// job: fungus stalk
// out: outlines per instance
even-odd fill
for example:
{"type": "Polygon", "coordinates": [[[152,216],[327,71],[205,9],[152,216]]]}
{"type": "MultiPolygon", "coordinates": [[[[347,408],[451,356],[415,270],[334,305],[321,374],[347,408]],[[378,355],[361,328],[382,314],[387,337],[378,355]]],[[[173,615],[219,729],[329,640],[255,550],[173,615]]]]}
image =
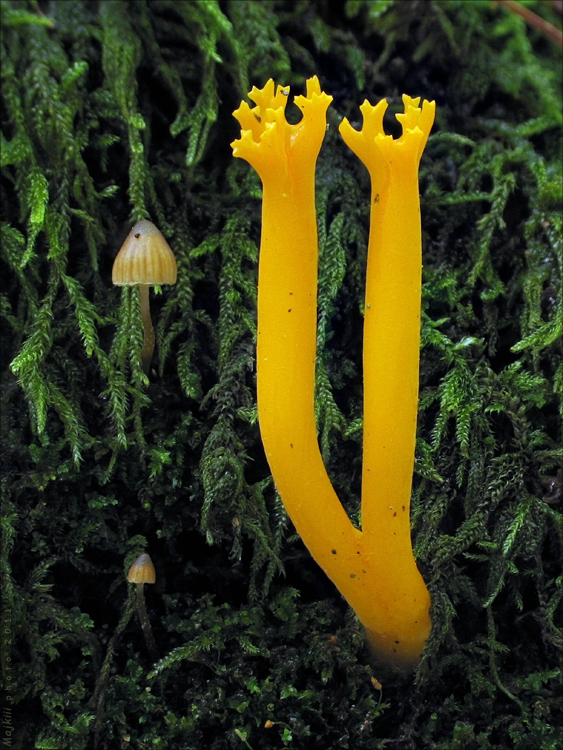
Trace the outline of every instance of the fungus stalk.
{"type": "Polygon", "coordinates": [[[148,376],[155,346],[155,339],[154,328],[152,322],[150,310],[149,284],[139,284],[139,296],[144,338],[143,339],[143,345],[140,356],[142,369],[148,376]]]}
{"type": "Polygon", "coordinates": [[[303,112],[303,119],[296,125],[287,124],[284,113],[290,87],[278,87],[274,94],[274,82],[270,79],[262,90],[253,88],[248,97],[258,105],[252,109],[244,101],[234,114],[242,126],[241,139],[232,143],[234,155],[245,159],[256,169],[263,183],[262,228],[258,277],[257,388],[260,431],[266,454],[278,491],[293,522],[312,555],[325,570],[331,569],[330,577],[340,589],[346,584],[350,573],[333,560],[335,543],[339,541],[338,555],[355,555],[361,532],[353,527],[330,482],[318,446],[314,404],[316,340],[318,248],[315,202],[315,164],[326,129],[326,110],[333,98],[321,92],[318,78],[307,80],[307,96],[295,97],[295,103],[303,112]]]}
{"type": "Polygon", "coordinates": [[[361,134],[345,125],[342,133],[360,157],[377,152],[369,164],[373,185],[364,357],[364,465],[362,487],[362,531],[352,525],[331,485],[318,446],[314,404],[318,252],[314,188],[315,165],[326,127],[326,110],[332,98],[321,92],[317,77],[307,80],[307,95],[294,99],[304,116],[297,125],[288,124],[284,115],[289,89],[278,87],[270,80],[262,90],[254,88],[249,96],[256,105],[252,110],[244,101],[234,114],[242,126],[241,138],[233,143],[233,155],[246,159],[257,171],[263,183],[262,231],[258,283],[257,385],[259,424],[268,462],[283,503],[306,546],[358,615],[372,650],[381,660],[406,669],[416,665],[430,630],[429,595],[415,563],[411,545],[409,512],[417,407],[420,306],[420,219],[417,172],[419,159],[432,122],[425,104],[422,116],[415,100],[405,99],[404,136],[396,142],[383,134],[381,124],[385,103],[378,105],[375,115],[369,115],[367,102],[362,109],[366,120],[361,134]],[[383,303],[375,298],[385,286],[383,303]],[[404,285],[409,286],[406,306],[404,285]]]}
{"type": "MultiPolygon", "coordinates": [[[[418,405],[422,252],[418,172],[419,162],[434,120],[435,103],[426,101],[419,107],[420,100],[404,95],[404,113],[396,115],[404,131],[397,141],[383,132],[383,116],[388,104],[384,99],[372,107],[366,100],[361,107],[364,122],[361,132],[354,130],[346,119],[341,123],[340,132],[345,142],[367,167],[371,178],[371,208],[366,281],[363,353],[364,398],[363,424],[362,503],[361,507],[362,531],[368,547],[385,551],[378,564],[378,600],[384,602],[403,634],[408,633],[413,652],[420,651],[430,630],[428,592],[414,560],[410,532],[410,503],[418,405]]],[[[379,618],[374,617],[366,628],[368,642],[376,654],[388,647],[388,635],[379,618]]]]}
{"type": "Polygon", "coordinates": [[[146,604],[144,592],[144,584],[140,583],[136,585],[137,610],[140,622],[143,632],[146,644],[153,662],[157,660],[158,656],[155,642],[146,607],[146,604]]]}

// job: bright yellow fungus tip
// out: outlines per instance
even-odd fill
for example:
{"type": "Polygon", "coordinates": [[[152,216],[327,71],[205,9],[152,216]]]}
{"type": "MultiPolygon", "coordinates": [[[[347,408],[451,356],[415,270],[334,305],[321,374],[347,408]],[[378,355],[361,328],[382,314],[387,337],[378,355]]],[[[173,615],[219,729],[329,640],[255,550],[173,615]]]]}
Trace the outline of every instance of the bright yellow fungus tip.
{"type": "Polygon", "coordinates": [[[274,86],[273,80],[269,80],[262,89],[253,88],[248,97],[257,105],[251,108],[245,101],[233,114],[242,126],[241,138],[231,144],[234,156],[246,159],[256,170],[263,181],[272,176],[272,171],[276,172],[278,179],[284,181],[287,188],[297,177],[289,175],[291,171],[302,173],[306,169],[313,169],[326,129],[326,111],[333,98],[321,91],[318,78],[314,77],[307,82],[307,95],[295,97],[295,104],[302,110],[303,116],[300,122],[294,125],[289,124],[285,117],[285,110],[289,97],[290,87],[274,86]]]}
{"type": "Polygon", "coordinates": [[[435,102],[424,101],[422,107],[419,107],[420,97],[414,98],[403,94],[404,113],[396,115],[397,119],[401,124],[403,131],[400,138],[395,139],[385,134],[383,126],[383,117],[388,105],[387,100],[382,100],[376,105],[371,105],[367,100],[359,107],[363,117],[363,126],[361,131],[355,130],[345,117],[340,125],[339,130],[345,142],[364,163],[372,176],[381,180],[382,175],[377,175],[378,170],[382,170],[384,176],[387,171],[387,162],[392,158],[417,169],[424,148],[434,121],[435,111],[435,102]]]}
{"type": "Polygon", "coordinates": [[[291,519],[310,552],[345,597],[365,627],[368,644],[379,659],[401,668],[416,666],[430,629],[428,592],[415,563],[411,545],[409,513],[417,410],[421,272],[421,239],[417,166],[433,121],[434,105],[404,96],[403,135],[395,141],[383,131],[383,116],[388,103],[362,104],[363,129],[356,132],[345,119],[340,129],[345,141],[367,166],[372,178],[371,218],[364,327],[364,433],[361,531],[353,526],[333,489],[319,451],[314,406],[316,346],[318,245],[315,205],[315,164],[326,128],[326,110],[332,98],[321,91],[317,77],[307,80],[307,93],[294,99],[304,116],[295,126],[287,123],[284,112],[290,90],[268,81],[262,90],[254,88],[249,96],[256,106],[243,103],[234,114],[242,126],[241,138],[232,143],[234,156],[246,159],[257,171],[263,182],[262,230],[258,285],[257,379],[259,424],[266,455],[278,490],[291,519]]]}

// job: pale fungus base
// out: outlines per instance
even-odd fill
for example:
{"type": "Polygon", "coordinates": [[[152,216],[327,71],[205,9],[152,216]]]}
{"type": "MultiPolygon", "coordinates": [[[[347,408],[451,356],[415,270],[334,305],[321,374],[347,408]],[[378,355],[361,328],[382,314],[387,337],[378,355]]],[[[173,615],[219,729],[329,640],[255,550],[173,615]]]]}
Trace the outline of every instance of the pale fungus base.
{"type": "Polygon", "coordinates": [[[430,630],[429,595],[415,563],[410,535],[410,500],[417,410],[421,256],[418,163],[433,120],[434,104],[418,109],[418,101],[405,96],[405,114],[400,116],[404,135],[396,141],[383,133],[382,120],[386,102],[374,108],[363,104],[364,126],[360,134],[343,122],[342,135],[371,171],[373,188],[366,305],[366,322],[364,350],[364,464],[362,494],[362,531],[353,526],[330,483],[318,446],[314,404],[318,246],[315,205],[315,165],[326,128],[326,111],[332,98],[321,91],[317,77],[307,80],[307,95],[294,99],[304,116],[295,126],[287,123],[284,112],[290,88],[278,87],[270,79],[262,90],[254,88],[249,95],[256,107],[243,103],[234,114],[242,126],[241,138],[232,144],[234,155],[245,159],[258,171],[263,183],[262,231],[258,286],[257,383],[260,430],[270,468],[287,511],[310,552],[352,606],[366,630],[367,641],[377,657],[392,665],[409,668],[416,664],[430,630]],[[409,289],[405,312],[404,285],[409,289]]]}

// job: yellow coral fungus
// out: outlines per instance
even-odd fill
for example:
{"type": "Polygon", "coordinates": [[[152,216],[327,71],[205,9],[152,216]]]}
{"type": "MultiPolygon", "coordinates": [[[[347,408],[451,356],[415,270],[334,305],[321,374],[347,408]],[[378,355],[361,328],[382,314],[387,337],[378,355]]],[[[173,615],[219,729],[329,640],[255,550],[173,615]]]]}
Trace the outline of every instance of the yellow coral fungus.
{"type": "MultiPolygon", "coordinates": [[[[406,109],[403,138],[395,141],[382,135],[381,120],[363,113],[367,120],[361,134],[344,125],[347,139],[372,171],[371,152],[379,148],[379,136],[383,137],[382,155],[397,145],[399,153],[390,166],[385,156],[377,157],[374,193],[382,210],[372,213],[370,251],[374,243],[389,242],[390,258],[379,248],[380,264],[399,263],[393,272],[385,268],[379,281],[371,271],[369,295],[392,275],[402,278],[404,264],[417,269],[418,279],[406,281],[418,295],[418,305],[408,304],[409,325],[401,327],[400,342],[391,341],[397,329],[397,282],[394,278],[389,296],[394,312],[386,313],[385,320],[392,320],[390,332],[371,331],[366,317],[365,379],[367,387],[364,409],[370,437],[365,441],[362,498],[362,531],[354,527],[331,486],[318,446],[314,406],[318,248],[314,188],[315,165],[326,127],[326,110],[332,98],[321,91],[317,77],[307,80],[307,95],[294,99],[304,116],[295,126],[284,119],[289,88],[275,87],[271,79],[262,90],[254,88],[249,95],[256,107],[243,103],[234,114],[242,126],[241,138],[232,144],[234,156],[246,159],[257,171],[263,183],[262,235],[259,266],[257,371],[259,423],[267,458],[285,507],[310,552],[346,598],[365,627],[369,643],[381,659],[406,668],[416,664],[429,631],[429,596],[413,558],[410,536],[409,505],[416,420],[417,364],[403,377],[395,370],[411,360],[412,338],[418,342],[420,311],[420,222],[416,171],[423,143],[417,123],[429,131],[428,115],[418,116],[415,101],[406,109]],[[407,199],[395,233],[387,224],[398,216],[397,187],[404,175],[407,199]],[[392,413],[391,424],[373,427],[372,410],[385,419],[392,413]],[[376,488],[370,474],[381,480],[386,469],[390,475],[376,488]],[[394,379],[404,383],[408,397],[394,387],[394,379]],[[399,251],[412,252],[416,259],[406,262],[399,251]],[[388,429],[390,440],[382,443],[377,435],[388,429]],[[409,352],[405,359],[397,356],[403,344],[409,352]],[[378,391],[389,382],[392,386],[388,394],[378,391]],[[414,409],[402,405],[404,399],[411,405],[414,392],[414,409]],[[416,142],[416,159],[408,155],[416,142]],[[397,421],[393,408],[402,414],[397,421]]],[[[366,307],[374,304],[369,296],[366,307]]]]}

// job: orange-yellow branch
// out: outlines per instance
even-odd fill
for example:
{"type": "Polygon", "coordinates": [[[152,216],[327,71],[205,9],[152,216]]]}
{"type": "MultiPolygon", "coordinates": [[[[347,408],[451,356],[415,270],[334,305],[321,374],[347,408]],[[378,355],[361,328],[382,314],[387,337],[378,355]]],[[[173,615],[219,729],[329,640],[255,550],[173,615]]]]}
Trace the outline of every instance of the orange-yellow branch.
{"type": "Polygon", "coordinates": [[[422,110],[418,106],[419,100],[404,96],[405,113],[397,116],[403,126],[403,135],[397,140],[384,134],[382,120],[387,104],[384,100],[374,107],[365,102],[361,108],[364,119],[362,131],[357,133],[345,119],[339,128],[344,140],[367,166],[372,180],[370,231],[367,267],[364,330],[364,391],[362,501],[362,530],[367,547],[386,550],[378,566],[377,598],[379,611],[366,626],[368,639],[376,652],[387,648],[393,640],[379,613],[389,611],[389,621],[402,635],[401,642],[410,653],[419,654],[430,630],[428,592],[414,560],[410,531],[410,501],[415,445],[418,392],[422,256],[418,172],[419,161],[434,119],[435,103],[424,102],[422,110]]]}
{"type": "MultiPolygon", "coordinates": [[[[245,159],[256,169],[263,182],[262,234],[259,269],[257,370],[259,423],[266,454],[281,498],[297,530],[313,556],[349,602],[365,628],[371,645],[380,658],[403,667],[417,662],[430,627],[428,616],[429,597],[413,558],[410,536],[409,509],[417,404],[420,303],[420,228],[417,169],[423,143],[415,134],[395,159],[384,151],[397,143],[388,138],[380,151],[374,144],[385,106],[379,105],[375,117],[367,117],[362,134],[344,124],[348,142],[372,172],[374,190],[366,304],[364,468],[362,495],[362,532],[352,525],[332,487],[319,451],[314,408],[318,251],[314,187],[315,164],[326,127],[326,110],[332,98],[321,92],[317,77],[307,81],[307,95],[294,99],[304,114],[298,125],[288,125],[284,113],[289,91],[269,81],[262,90],[254,88],[249,95],[256,107],[244,104],[234,113],[242,127],[241,138],[232,144],[234,155],[245,159]],[[398,316],[409,315],[409,324],[397,325],[397,304],[405,279],[405,264],[408,268],[409,300],[398,316]],[[399,187],[405,180],[408,214],[398,221],[399,233],[389,226],[405,208],[399,187]],[[383,303],[378,298],[380,287],[389,285],[383,303]],[[410,155],[414,141],[419,149],[415,161],[410,155]],[[380,243],[388,243],[389,251],[380,252],[380,243]],[[414,246],[413,258],[404,251],[414,246]]],[[[407,123],[418,116],[407,110],[407,123]]]]}
{"type": "Polygon", "coordinates": [[[313,556],[341,590],[349,573],[334,557],[356,554],[361,534],[352,525],[329,480],[318,446],[314,405],[316,345],[318,248],[315,203],[315,165],[326,128],[326,110],[332,98],[320,92],[319,79],[313,78],[307,84],[307,97],[296,97],[295,102],[303,111],[303,119],[296,125],[288,125],[284,114],[288,89],[278,87],[275,95],[271,79],[261,91],[254,88],[249,96],[258,105],[252,109],[245,103],[234,113],[242,127],[241,139],[233,143],[233,155],[244,158],[254,166],[263,181],[262,229],[258,284],[257,378],[259,424],[267,458],[280,495],[297,530],[313,556]]]}

